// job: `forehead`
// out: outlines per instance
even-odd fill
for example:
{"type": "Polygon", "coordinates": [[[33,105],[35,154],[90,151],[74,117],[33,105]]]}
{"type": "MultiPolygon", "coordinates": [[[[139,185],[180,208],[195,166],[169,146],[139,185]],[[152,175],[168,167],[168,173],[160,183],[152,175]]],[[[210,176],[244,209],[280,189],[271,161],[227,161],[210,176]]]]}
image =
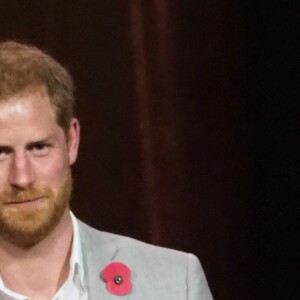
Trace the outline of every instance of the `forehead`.
{"type": "Polygon", "coordinates": [[[2,118],[5,114],[9,114],[12,117],[16,117],[22,114],[26,115],[26,113],[33,112],[33,110],[37,110],[41,109],[41,113],[47,112],[53,115],[54,111],[49,98],[46,88],[42,87],[36,88],[32,87],[26,89],[23,91],[10,96],[0,100],[0,117],[2,114],[2,118]]]}
{"type": "Polygon", "coordinates": [[[49,128],[57,126],[56,121],[55,114],[48,95],[46,91],[42,89],[33,91],[28,90],[10,97],[4,100],[0,101],[0,130],[1,134],[10,130],[14,130],[14,132],[18,130],[25,133],[26,129],[31,130],[33,134],[49,128]]]}

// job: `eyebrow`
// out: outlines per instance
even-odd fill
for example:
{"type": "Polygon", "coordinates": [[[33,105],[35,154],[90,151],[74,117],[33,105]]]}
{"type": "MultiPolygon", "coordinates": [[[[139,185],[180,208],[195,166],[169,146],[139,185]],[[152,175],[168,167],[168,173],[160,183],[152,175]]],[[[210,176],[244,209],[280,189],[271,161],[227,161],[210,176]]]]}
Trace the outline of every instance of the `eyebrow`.
{"type": "MultiPolygon", "coordinates": [[[[31,141],[26,144],[26,146],[30,146],[40,143],[46,143],[53,139],[54,139],[54,135],[50,135],[45,137],[44,137],[40,139],[36,139],[31,141]]],[[[10,145],[2,144],[0,142],[0,149],[4,150],[8,150],[14,148],[10,145]]]]}
{"type": "Polygon", "coordinates": [[[13,150],[12,149],[12,147],[3,145],[0,145],[0,150],[6,152],[13,150]]]}
{"type": "Polygon", "coordinates": [[[53,140],[53,136],[47,136],[49,137],[34,140],[28,143],[28,145],[40,143],[44,143],[49,142],[52,138],[53,140]]]}

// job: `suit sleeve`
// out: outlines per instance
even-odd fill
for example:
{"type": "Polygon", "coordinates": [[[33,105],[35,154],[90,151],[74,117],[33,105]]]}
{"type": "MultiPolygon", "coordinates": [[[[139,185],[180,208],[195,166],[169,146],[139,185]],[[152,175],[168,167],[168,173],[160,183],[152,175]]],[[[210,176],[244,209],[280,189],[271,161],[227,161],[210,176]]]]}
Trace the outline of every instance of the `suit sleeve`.
{"type": "Polygon", "coordinates": [[[213,299],[203,270],[201,265],[198,259],[195,255],[191,254],[188,254],[187,279],[187,294],[188,292],[187,299],[190,300],[211,300],[213,299]]]}

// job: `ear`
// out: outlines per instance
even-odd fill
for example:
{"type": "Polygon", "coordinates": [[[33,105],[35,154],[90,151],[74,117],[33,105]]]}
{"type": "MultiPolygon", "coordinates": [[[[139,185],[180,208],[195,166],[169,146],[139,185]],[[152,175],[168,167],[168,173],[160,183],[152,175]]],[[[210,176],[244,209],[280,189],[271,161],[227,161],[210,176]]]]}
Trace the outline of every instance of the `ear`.
{"type": "Polygon", "coordinates": [[[71,166],[76,161],[77,157],[80,139],[80,127],[78,119],[74,118],[72,118],[70,122],[70,126],[68,140],[69,162],[71,166]]]}

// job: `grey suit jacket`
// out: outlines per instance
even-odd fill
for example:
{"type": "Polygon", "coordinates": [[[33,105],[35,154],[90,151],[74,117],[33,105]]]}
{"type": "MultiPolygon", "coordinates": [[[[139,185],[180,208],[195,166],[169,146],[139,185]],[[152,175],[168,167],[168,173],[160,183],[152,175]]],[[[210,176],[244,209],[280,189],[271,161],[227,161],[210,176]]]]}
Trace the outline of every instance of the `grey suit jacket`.
{"type": "Polygon", "coordinates": [[[212,298],[205,276],[199,261],[194,255],[150,245],[130,238],[99,231],[94,229],[79,221],[79,229],[82,245],[83,256],[87,287],[89,300],[114,300],[118,299],[135,300],[211,300],[212,298]],[[122,296],[117,296],[112,294],[106,290],[106,284],[101,277],[101,272],[109,263],[114,261],[119,261],[127,265],[131,269],[132,289],[129,294],[122,296]]]}

